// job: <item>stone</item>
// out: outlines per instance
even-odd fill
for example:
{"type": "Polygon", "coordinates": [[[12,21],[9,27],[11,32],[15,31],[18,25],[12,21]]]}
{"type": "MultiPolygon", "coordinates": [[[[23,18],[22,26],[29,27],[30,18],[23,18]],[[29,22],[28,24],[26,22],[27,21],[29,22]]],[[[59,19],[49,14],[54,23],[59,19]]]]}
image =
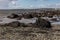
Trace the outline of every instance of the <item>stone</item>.
{"type": "Polygon", "coordinates": [[[25,14],[22,16],[26,19],[28,19],[33,18],[32,14],[25,14]]]}
{"type": "Polygon", "coordinates": [[[9,17],[8,15],[7,18],[9,18],[13,19],[19,17],[17,14],[12,13],[9,17]]]}
{"type": "Polygon", "coordinates": [[[12,27],[16,27],[20,26],[20,22],[16,21],[14,21],[8,24],[8,25],[12,27]]]}
{"type": "Polygon", "coordinates": [[[48,28],[48,29],[52,27],[50,22],[44,19],[38,18],[38,20],[36,20],[36,25],[41,28],[45,29],[48,28]]]}

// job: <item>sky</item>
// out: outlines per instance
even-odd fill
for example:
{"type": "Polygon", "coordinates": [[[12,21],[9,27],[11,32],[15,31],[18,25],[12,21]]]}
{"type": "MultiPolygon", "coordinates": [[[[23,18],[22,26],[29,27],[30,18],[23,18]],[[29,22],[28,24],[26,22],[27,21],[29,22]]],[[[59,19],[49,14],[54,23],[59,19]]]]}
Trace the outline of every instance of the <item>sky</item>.
{"type": "Polygon", "coordinates": [[[0,0],[0,9],[28,9],[26,8],[30,9],[41,8],[60,8],[60,0],[0,0]]]}

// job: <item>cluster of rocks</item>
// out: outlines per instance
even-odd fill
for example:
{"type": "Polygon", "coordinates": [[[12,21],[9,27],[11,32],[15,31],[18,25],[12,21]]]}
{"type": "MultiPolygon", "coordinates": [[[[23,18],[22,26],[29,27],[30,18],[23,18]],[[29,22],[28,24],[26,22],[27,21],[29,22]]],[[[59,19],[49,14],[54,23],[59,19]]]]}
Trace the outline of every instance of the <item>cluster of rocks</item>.
{"type": "MultiPolygon", "coordinates": [[[[51,28],[51,23],[48,21],[44,19],[39,18],[41,17],[36,17],[38,18],[35,23],[31,23],[27,24],[21,23],[18,21],[14,21],[7,24],[5,24],[5,25],[13,27],[32,27],[45,28],[51,28]]],[[[24,14],[26,15],[20,14],[21,15],[15,14],[14,13],[10,16],[7,16],[7,18],[13,19],[17,19],[21,20],[21,18],[27,18],[25,19],[33,18],[35,17],[31,14],[24,14]]]]}
{"type": "Polygon", "coordinates": [[[16,21],[6,24],[5,25],[13,27],[35,27],[43,29],[51,29],[52,26],[51,26],[50,22],[43,19],[38,19],[38,21],[37,19],[35,23],[31,23],[27,24],[21,23],[17,21],[16,21]]]}
{"type": "Polygon", "coordinates": [[[28,18],[40,17],[40,14],[36,13],[28,13],[30,14],[24,13],[25,14],[21,13],[23,14],[18,14],[12,13],[11,15],[7,16],[7,18],[11,18],[12,19],[16,18],[20,20],[21,18],[30,19],[28,18]]]}

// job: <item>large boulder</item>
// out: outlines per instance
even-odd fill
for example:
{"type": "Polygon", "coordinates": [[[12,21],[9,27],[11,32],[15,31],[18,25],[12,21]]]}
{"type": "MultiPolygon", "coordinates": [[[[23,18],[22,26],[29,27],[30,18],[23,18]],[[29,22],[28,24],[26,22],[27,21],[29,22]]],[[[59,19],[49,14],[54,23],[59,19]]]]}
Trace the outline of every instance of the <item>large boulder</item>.
{"type": "Polygon", "coordinates": [[[38,18],[38,20],[36,20],[36,25],[41,28],[44,29],[49,28],[47,29],[51,28],[51,23],[48,21],[44,19],[38,18]]]}

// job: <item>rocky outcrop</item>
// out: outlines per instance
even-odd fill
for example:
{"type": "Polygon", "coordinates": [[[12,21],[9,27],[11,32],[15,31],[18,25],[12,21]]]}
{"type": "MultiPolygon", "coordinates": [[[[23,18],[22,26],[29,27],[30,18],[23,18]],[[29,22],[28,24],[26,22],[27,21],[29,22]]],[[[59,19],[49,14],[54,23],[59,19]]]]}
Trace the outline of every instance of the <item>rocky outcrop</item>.
{"type": "Polygon", "coordinates": [[[52,27],[50,22],[46,20],[40,18],[39,17],[37,21],[36,19],[36,25],[39,27],[43,29],[50,28],[52,27]]]}

